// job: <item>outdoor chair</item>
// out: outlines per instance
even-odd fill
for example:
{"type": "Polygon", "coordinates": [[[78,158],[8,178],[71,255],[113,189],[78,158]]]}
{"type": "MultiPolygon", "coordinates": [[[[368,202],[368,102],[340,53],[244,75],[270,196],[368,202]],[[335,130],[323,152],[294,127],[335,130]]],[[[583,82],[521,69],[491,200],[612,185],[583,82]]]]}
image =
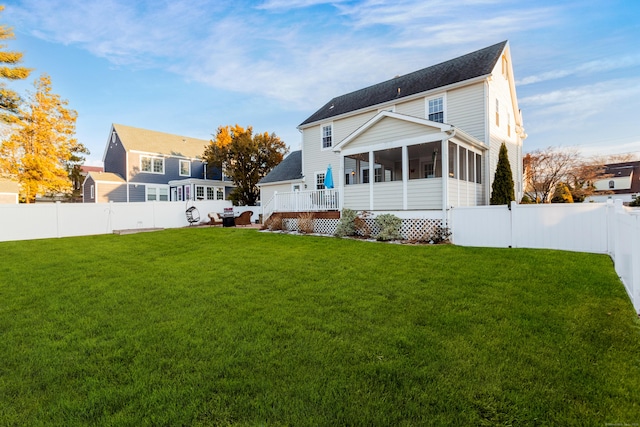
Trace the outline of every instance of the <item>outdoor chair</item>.
{"type": "Polygon", "coordinates": [[[242,212],[239,216],[235,217],[235,221],[234,221],[236,226],[243,225],[250,225],[251,221],[252,211],[244,211],[246,212],[242,212]]]}
{"type": "Polygon", "coordinates": [[[221,225],[224,223],[223,222],[219,215],[215,212],[212,212],[208,214],[209,219],[210,217],[209,225],[213,225],[213,226],[217,225],[221,225]]]}

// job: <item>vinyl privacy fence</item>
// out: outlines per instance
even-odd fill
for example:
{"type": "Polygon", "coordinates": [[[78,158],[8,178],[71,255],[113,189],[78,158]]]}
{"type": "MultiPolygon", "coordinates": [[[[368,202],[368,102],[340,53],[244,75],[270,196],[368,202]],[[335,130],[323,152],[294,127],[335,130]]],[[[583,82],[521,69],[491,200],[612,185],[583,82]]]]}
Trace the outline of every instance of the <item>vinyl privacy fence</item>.
{"type": "Polygon", "coordinates": [[[609,203],[520,205],[513,203],[509,206],[490,206],[455,208],[450,211],[451,240],[455,244],[463,246],[529,248],[540,248],[608,254],[613,259],[616,271],[624,285],[636,311],[640,314],[640,211],[623,207],[621,201],[617,200],[615,204],[609,203]]]}
{"type": "MultiPolygon", "coordinates": [[[[71,204],[53,203],[26,205],[0,205],[0,241],[22,240],[104,234],[108,234],[116,230],[156,228],[177,228],[190,225],[185,214],[187,205],[182,202],[111,203],[71,204]]],[[[221,213],[232,205],[230,201],[196,201],[187,203],[189,207],[196,206],[201,221],[208,220],[207,213],[212,212],[221,213]]],[[[255,213],[257,218],[257,208],[255,213]]]]}

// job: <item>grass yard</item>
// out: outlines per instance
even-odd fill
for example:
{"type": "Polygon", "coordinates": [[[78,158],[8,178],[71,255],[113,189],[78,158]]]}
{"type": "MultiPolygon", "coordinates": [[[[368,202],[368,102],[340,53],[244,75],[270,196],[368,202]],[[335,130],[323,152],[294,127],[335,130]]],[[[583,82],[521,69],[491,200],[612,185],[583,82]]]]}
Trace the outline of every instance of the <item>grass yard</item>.
{"type": "Polygon", "coordinates": [[[0,426],[94,426],[259,425],[324,426],[347,425],[377,426],[450,425],[637,425],[640,421],[640,325],[608,256],[545,250],[501,249],[396,245],[330,238],[262,233],[247,229],[195,228],[148,233],[0,243],[0,426]]]}

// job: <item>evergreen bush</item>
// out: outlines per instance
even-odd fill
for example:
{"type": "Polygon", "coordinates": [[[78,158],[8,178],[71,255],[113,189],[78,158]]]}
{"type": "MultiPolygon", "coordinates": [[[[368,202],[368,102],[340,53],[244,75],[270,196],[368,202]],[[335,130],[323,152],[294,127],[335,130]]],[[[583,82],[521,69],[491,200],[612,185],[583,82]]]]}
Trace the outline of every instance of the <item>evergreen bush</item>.
{"type": "Polygon", "coordinates": [[[508,152],[505,143],[502,143],[499,153],[498,161],[494,178],[492,185],[492,191],[490,201],[490,205],[509,205],[514,199],[515,201],[513,176],[508,157],[508,152]]]}
{"type": "Polygon", "coordinates": [[[383,214],[376,217],[375,220],[376,223],[380,229],[380,231],[376,237],[377,240],[382,241],[399,240],[403,238],[400,233],[400,229],[402,224],[402,220],[396,216],[392,214],[383,214]]]}
{"type": "Polygon", "coordinates": [[[350,209],[344,208],[341,213],[340,219],[336,228],[334,235],[338,237],[352,236],[356,234],[356,222],[357,215],[356,211],[350,209]]]}

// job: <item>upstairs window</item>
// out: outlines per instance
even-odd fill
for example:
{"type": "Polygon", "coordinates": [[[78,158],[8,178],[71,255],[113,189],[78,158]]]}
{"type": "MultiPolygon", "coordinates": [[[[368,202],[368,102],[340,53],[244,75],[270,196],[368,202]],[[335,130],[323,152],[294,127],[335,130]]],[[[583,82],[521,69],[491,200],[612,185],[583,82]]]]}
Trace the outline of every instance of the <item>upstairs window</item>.
{"type": "Polygon", "coordinates": [[[186,160],[180,160],[179,165],[179,175],[182,176],[190,176],[191,174],[190,169],[191,165],[190,161],[186,160]]]}
{"type": "Polygon", "coordinates": [[[495,106],[495,116],[496,126],[499,126],[499,101],[500,100],[496,99],[495,106]]]}
{"type": "Polygon", "coordinates": [[[428,102],[428,119],[435,122],[444,123],[444,113],[443,100],[442,96],[437,98],[431,99],[428,102]]]}
{"type": "Polygon", "coordinates": [[[328,124],[330,125],[323,125],[322,128],[322,147],[323,149],[327,149],[332,147],[332,124],[328,124]]]}
{"type": "Polygon", "coordinates": [[[143,172],[153,173],[160,174],[164,174],[164,158],[158,157],[145,156],[141,156],[140,165],[140,170],[143,172]]]}

